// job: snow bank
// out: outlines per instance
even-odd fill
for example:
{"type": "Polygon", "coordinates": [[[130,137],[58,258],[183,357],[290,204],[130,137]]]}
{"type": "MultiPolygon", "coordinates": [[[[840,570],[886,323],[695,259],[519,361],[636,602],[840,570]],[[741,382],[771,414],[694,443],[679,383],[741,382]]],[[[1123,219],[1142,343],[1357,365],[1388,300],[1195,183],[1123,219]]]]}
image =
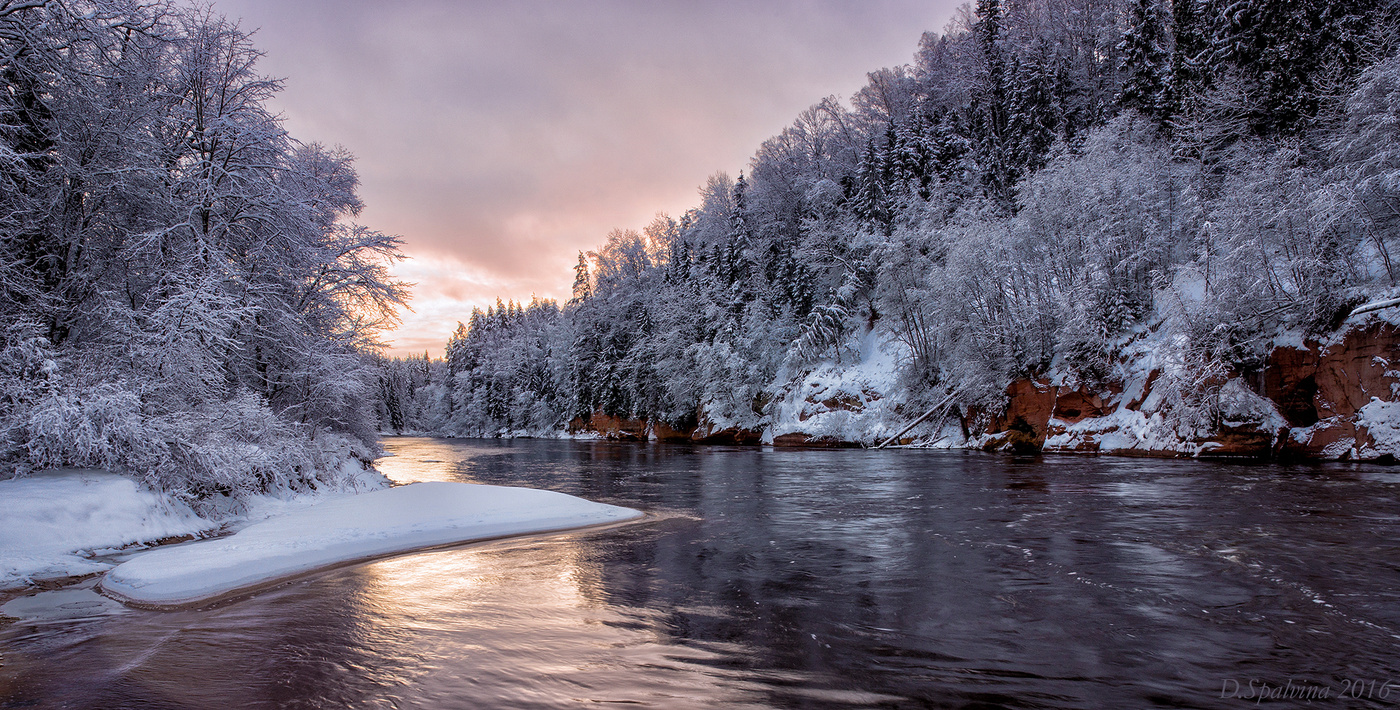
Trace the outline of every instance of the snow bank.
{"type": "Polygon", "coordinates": [[[104,592],[125,601],[156,606],[190,604],[261,586],[283,578],[339,564],[432,547],[514,535],[554,531],[639,518],[643,513],[632,509],[592,502],[561,493],[532,489],[443,482],[425,482],[328,501],[244,528],[233,536],[154,550],[137,555],[110,571],[100,584],[104,592]]]}
{"type": "MultiPolygon", "coordinates": [[[[764,443],[773,443],[776,437],[800,433],[812,438],[838,441],[876,443],[894,434],[922,411],[907,414],[899,410],[905,404],[904,389],[900,382],[901,366],[912,357],[907,347],[879,329],[872,329],[856,342],[855,360],[839,364],[829,361],[817,364],[797,378],[785,381],[787,373],[782,373],[770,389],[778,392],[771,423],[765,431],[764,443]]],[[[932,429],[932,423],[919,430],[932,429]]]]}
{"type": "Polygon", "coordinates": [[[218,524],[195,514],[192,510],[159,494],[141,489],[134,480],[111,473],[88,470],[58,470],[38,473],[24,478],[0,481],[0,573],[0,589],[16,588],[33,582],[97,573],[113,567],[111,563],[90,559],[95,554],[110,553],[127,546],[172,537],[201,534],[217,528],[218,524]]]}
{"type": "Polygon", "coordinates": [[[1371,444],[1356,454],[1358,459],[1369,459],[1387,455],[1400,459],[1400,402],[1392,402],[1373,397],[1371,401],[1359,410],[1356,424],[1364,428],[1370,436],[1371,444]]]}

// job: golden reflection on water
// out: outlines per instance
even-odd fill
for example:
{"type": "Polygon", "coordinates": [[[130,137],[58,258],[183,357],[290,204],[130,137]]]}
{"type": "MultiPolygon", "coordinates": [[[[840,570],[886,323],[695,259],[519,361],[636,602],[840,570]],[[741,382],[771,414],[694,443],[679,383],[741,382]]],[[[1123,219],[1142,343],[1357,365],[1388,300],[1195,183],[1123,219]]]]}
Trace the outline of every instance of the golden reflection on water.
{"type": "MultiPolygon", "coordinates": [[[[74,652],[104,656],[106,693],[118,695],[123,705],[190,707],[274,706],[439,707],[550,707],[589,702],[680,708],[721,705],[763,707],[770,690],[751,672],[728,670],[749,651],[738,644],[676,643],[663,612],[613,603],[594,546],[607,543],[608,529],[545,535],[399,556],[312,575],[210,609],[157,612],[136,610],[105,622],[74,652]]],[[[379,467],[395,481],[460,480],[454,466],[472,453],[470,448],[415,438],[407,455],[382,459],[379,467]]],[[[58,704],[92,705],[80,687],[58,693],[58,704]]]]}
{"type": "Polygon", "coordinates": [[[590,535],[563,535],[387,559],[360,567],[359,602],[350,606],[369,611],[362,626],[370,636],[363,641],[395,665],[413,656],[414,688],[399,700],[407,706],[517,705],[544,706],[582,702],[639,704],[666,707],[697,707],[714,704],[765,706],[762,687],[714,665],[734,653],[734,648],[712,650],[674,644],[654,612],[610,605],[604,588],[602,570],[586,554],[590,535]],[[477,694],[488,687],[493,695],[488,702],[477,694]]]}
{"type": "Polygon", "coordinates": [[[472,482],[458,475],[456,468],[459,463],[479,453],[497,453],[498,450],[479,450],[463,442],[419,437],[384,437],[381,442],[387,455],[376,461],[376,467],[396,484],[404,484],[423,481],[457,481],[472,482]]]}
{"type": "MultiPolygon", "coordinates": [[[[314,585],[349,590],[344,624],[356,630],[354,645],[372,652],[379,667],[396,668],[403,677],[384,683],[405,691],[391,704],[408,707],[547,706],[590,702],[639,704],[666,707],[702,707],[718,702],[739,707],[765,707],[763,686],[717,666],[743,649],[676,645],[655,611],[614,605],[609,601],[602,568],[588,551],[608,531],[586,531],[500,541],[384,559],[326,575],[314,585]]],[[[459,443],[409,437],[384,439],[387,455],[376,464],[396,485],[422,481],[471,481],[458,472],[458,464],[476,454],[498,454],[497,450],[476,451],[459,443]]]]}

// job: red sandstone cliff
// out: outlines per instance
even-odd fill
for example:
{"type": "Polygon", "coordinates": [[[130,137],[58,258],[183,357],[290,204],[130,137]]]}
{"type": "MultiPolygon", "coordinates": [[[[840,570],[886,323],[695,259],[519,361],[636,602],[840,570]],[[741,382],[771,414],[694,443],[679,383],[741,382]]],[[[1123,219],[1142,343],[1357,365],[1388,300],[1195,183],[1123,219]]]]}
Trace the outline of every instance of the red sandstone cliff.
{"type": "MultiPolygon", "coordinates": [[[[1162,367],[1150,346],[1127,354],[1119,378],[1094,387],[1056,377],[1016,380],[1007,387],[1005,405],[999,411],[965,410],[961,421],[968,447],[1166,457],[1232,457],[1256,459],[1393,460],[1400,455],[1400,325],[1373,316],[1330,338],[1301,340],[1275,347],[1258,373],[1228,373],[1211,383],[1215,414],[1207,426],[1184,429],[1164,413],[1162,367]]],[[[697,427],[678,430],[664,423],[598,414],[571,423],[571,432],[591,431],[607,439],[680,441],[723,444],[758,444],[763,431],[713,425],[701,410],[697,427]]],[[[830,395],[825,389],[794,398],[798,424],[819,416],[858,414],[881,399],[879,393],[860,389],[858,395],[830,395]]],[[[780,446],[854,446],[872,443],[824,433],[772,431],[772,444],[780,446]]],[[[905,414],[892,407],[883,415],[892,419],[905,414]]]]}
{"type": "Polygon", "coordinates": [[[1108,383],[1100,387],[1058,383],[1050,379],[1015,381],[1008,387],[1006,409],[992,417],[967,417],[966,423],[974,433],[973,442],[988,448],[1003,448],[1026,438],[1045,451],[1130,455],[1316,459],[1329,460],[1394,460],[1400,451],[1400,326],[1375,318],[1327,340],[1310,340],[1274,348],[1260,373],[1230,373],[1218,386],[1219,418],[1209,430],[1183,434],[1153,409],[1154,389],[1161,371],[1152,368],[1127,381],[1108,383]]]}

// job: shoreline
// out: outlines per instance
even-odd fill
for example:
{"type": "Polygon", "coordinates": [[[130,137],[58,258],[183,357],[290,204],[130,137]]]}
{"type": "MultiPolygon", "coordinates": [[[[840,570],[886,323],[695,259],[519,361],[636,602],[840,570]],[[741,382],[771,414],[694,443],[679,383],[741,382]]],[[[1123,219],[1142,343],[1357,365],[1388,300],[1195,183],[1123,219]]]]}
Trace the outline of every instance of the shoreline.
{"type": "MultiPolygon", "coordinates": [[[[1400,461],[1382,456],[1374,459],[1323,458],[1292,454],[1280,456],[1263,456],[1235,453],[1212,454],[1209,450],[1196,453],[1178,451],[1126,449],[1104,450],[1083,450],[1054,448],[1050,450],[1018,451],[1007,448],[991,448],[973,443],[951,446],[911,444],[886,445],[883,450],[944,452],[970,452],[1021,457],[1032,456],[1079,458],[1116,458],[1194,461],[1225,463],[1294,465],[1353,464],[1371,464],[1382,467],[1400,466],[1400,461]]],[[[488,437],[458,436],[442,433],[406,432],[401,434],[381,433],[381,438],[402,439],[424,438],[457,441],[571,441],[587,443],[664,446],[680,449],[732,449],[747,450],[852,452],[877,450],[876,446],[860,442],[780,444],[770,443],[724,443],[671,439],[615,438],[602,435],[582,436],[564,433],[558,436],[528,435],[488,437]]]]}
{"type": "MultiPolygon", "coordinates": [[[[343,561],[271,579],[217,595],[192,600],[167,603],[153,603],[134,600],[107,588],[99,581],[94,588],[97,593],[132,608],[155,611],[202,610],[237,602],[262,592],[323,573],[401,556],[430,552],[495,545],[595,533],[626,526],[662,520],[666,517],[640,511],[640,516],[623,520],[515,534],[509,534],[426,546],[401,551],[380,553],[343,561]]],[[[74,585],[93,576],[105,577],[105,572],[72,581],[74,585]]]]}
{"type": "Polygon", "coordinates": [[[128,558],[107,572],[100,582],[101,593],[127,604],[154,607],[186,607],[274,584],[281,580],[345,564],[441,547],[528,534],[559,532],[596,525],[644,519],[645,513],[628,507],[599,503],[548,489],[439,481],[422,481],[329,500],[249,525],[226,537],[146,551],[128,558]]]}

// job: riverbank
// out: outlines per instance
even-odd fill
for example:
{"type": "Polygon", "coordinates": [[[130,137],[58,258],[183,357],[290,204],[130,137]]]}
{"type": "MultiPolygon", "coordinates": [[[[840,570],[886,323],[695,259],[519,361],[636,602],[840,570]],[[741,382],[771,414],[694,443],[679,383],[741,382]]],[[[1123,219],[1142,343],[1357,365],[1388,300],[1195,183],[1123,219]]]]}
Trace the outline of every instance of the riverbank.
{"type": "Polygon", "coordinates": [[[255,523],[301,510],[328,500],[387,487],[391,481],[371,468],[343,477],[338,485],[315,490],[202,501],[199,512],[176,497],[146,488],[130,477],[94,469],[58,469],[0,482],[0,556],[0,595],[38,588],[63,586],[106,572],[127,559],[150,548],[230,534],[255,523]]]}
{"type": "Polygon", "coordinates": [[[70,469],[41,472],[25,478],[0,481],[0,508],[6,512],[0,518],[0,592],[99,574],[115,566],[112,558],[124,552],[136,551],[161,541],[187,539],[214,534],[225,522],[205,517],[167,496],[140,488],[134,480],[104,471],[70,469]]]}
{"type": "Polygon", "coordinates": [[[545,490],[439,482],[417,483],[386,489],[388,478],[368,470],[362,489],[243,500],[238,514],[201,515],[172,497],[141,488],[135,481],[117,474],[91,470],[59,470],[0,483],[0,509],[7,511],[0,523],[0,594],[4,599],[30,590],[62,588],[100,574],[102,592],[128,603],[157,607],[187,605],[243,593],[306,573],[395,554],[478,541],[611,524],[641,518],[641,511],[600,504],[545,490]]]}
{"type": "MultiPolygon", "coordinates": [[[[997,396],[965,397],[946,414],[914,428],[899,443],[907,446],[1183,458],[1396,462],[1400,452],[1400,308],[1354,316],[1346,326],[1327,336],[1280,335],[1268,344],[1267,355],[1251,367],[1204,369],[1188,359],[1162,333],[1143,328],[1119,344],[1108,372],[1090,381],[1061,362],[1040,374],[1011,380],[997,396]]],[[[826,362],[797,373],[787,373],[770,386],[765,405],[742,417],[719,418],[702,405],[692,427],[599,412],[571,421],[566,434],[624,441],[650,440],[714,444],[828,448],[873,446],[902,430],[930,405],[910,396],[899,369],[907,357],[899,343],[871,331],[844,363],[826,362]]]]}

